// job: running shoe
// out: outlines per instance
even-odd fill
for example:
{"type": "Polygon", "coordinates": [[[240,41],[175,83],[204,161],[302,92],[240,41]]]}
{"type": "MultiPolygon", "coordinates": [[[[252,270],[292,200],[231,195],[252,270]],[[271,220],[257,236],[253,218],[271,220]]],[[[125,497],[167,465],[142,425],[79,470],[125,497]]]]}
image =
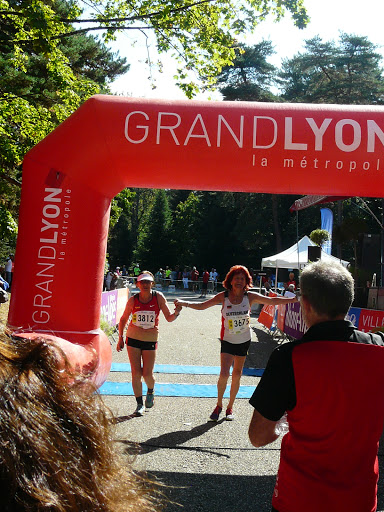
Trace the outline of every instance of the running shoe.
{"type": "Polygon", "coordinates": [[[136,411],[135,409],[134,416],[139,417],[143,416],[145,411],[145,408],[143,404],[137,404],[136,411]]]}
{"type": "Polygon", "coordinates": [[[222,409],[221,407],[217,406],[216,406],[214,410],[210,416],[209,421],[218,421],[220,413],[221,413],[222,409]]]}
{"type": "Polygon", "coordinates": [[[154,393],[147,393],[145,401],[145,407],[148,408],[148,409],[153,407],[154,403],[154,393]]]}
{"type": "Polygon", "coordinates": [[[234,420],[234,418],[233,409],[231,408],[227,408],[226,411],[226,418],[224,418],[228,421],[230,421],[234,420]]]}

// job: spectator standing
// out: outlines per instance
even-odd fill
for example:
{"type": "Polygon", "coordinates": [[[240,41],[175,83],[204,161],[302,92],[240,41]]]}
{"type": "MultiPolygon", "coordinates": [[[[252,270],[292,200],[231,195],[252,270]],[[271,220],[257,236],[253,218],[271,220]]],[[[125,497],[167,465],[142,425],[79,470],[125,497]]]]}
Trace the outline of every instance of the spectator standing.
{"type": "Polygon", "coordinates": [[[164,272],[162,268],[161,268],[156,272],[155,277],[155,283],[158,284],[162,285],[163,284],[164,272]]]}
{"type": "Polygon", "coordinates": [[[287,285],[287,289],[290,285],[293,285],[295,290],[296,290],[297,286],[296,279],[295,281],[295,276],[293,272],[290,272],[289,274],[289,278],[286,284],[287,285]]]}
{"type": "Polygon", "coordinates": [[[110,290],[115,290],[117,287],[119,275],[115,270],[112,274],[112,277],[110,285],[110,290]]]}
{"type": "Polygon", "coordinates": [[[183,277],[183,273],[181,269],[181,268],[178,267],[177,278],[177,287],[180,288],[181,288],[183,277]]]}
{"type": "Polygon", "coordinates": [[[190,277],[192,284],[192,291],[196,292],[198,288],[198,284],[199,272],[196,268],[197,267],[193,266],[190,276],[190,277]]]}
{"type": "Polygon", "coordinates": [[[168,287],[171,281],[171,269],[167,266],[166,265],[165,272],[165,286],[168,287]]]}
{"type": "Polygon", "coordinates": [[[279,469],[272,500],[273,512],[374,512],[377,506],[378,446],[384,423],[384,351],[383,333],[372,334],[359,331],[345,318],[354,297],[354,282],[352,276],[341,264],[318,261],[307,266],[300,275],[300,300],[303,317],[309,329],[300,340],[281,345],[272,353],[260,382],[249,402],[255,408],[249,428],[249,438],[255,447],[263,446],[277,439],[285,413],[288,431],[282,439],[279,469]]]}
{"type": "Polygon", "coordinates": [[[188,283],[190,275],[190,273],[187,268],[184,268],[183,274],[182,275],[183,285],[184,289],[188,289],[189,285],[188,283]]]}
{"type": "Polygon", "coordinates": [[[266,275],[268,276],[262,276],[262,286],[265,287],[266,291],[269,291],[271,288],[271,281],[270,276],[266,275]]]}
{"type": "Polygon", "coordinates": [[[215,291],[217,290],[217,286],[218,274],[215,268],[212,268],[211,272],[210,273],[210,279],[213,283],[213,291],[215,291]]]}
{"type": "Polygon", "coordinates": [[[12,279],[14,267],[14,258],[13,254],[11,254],[5,264],[5,280],[8,282],[9,286],[9,292],[11,289],[12,279]]]}
{"type": "Polygon", "coordinates": [[[171,279],[171,284],[176,286],[177,282],[177,279],[178,271],[176,267],[174,270],[172,270],[170,275],[171,279]]]}
{"type": "Polygon", "coordinates": [[[206,270],[204,270],[202,278],[202,292],[200,298],[205,297],[206,297],[207,293],[208,284],[210,277],[210,273],[206,270]]]}
{"type": "Polygon", "coordinates": [[[106,275],[105,280],[105,286],[107,291],[110,291],[111,289],[111,284],[113,276],[113,274],[112,270],[109,270],[106,275]]]}

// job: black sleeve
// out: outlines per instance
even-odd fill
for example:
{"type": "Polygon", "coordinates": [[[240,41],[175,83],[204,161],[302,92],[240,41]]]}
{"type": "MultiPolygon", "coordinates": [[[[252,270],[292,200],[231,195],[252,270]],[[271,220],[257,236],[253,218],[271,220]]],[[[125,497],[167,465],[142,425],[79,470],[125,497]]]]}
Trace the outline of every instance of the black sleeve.
{"type": "Polygon", "coordinates": [[[262,377],[249,402],[263,417],[272,421],[277,421],[283,416],[286,411],[294,408],[296,404],[296,394],[292,358],[292,353],[295,343],[286,343],[276,348],[271,355],[268,362],[262,377]]]}

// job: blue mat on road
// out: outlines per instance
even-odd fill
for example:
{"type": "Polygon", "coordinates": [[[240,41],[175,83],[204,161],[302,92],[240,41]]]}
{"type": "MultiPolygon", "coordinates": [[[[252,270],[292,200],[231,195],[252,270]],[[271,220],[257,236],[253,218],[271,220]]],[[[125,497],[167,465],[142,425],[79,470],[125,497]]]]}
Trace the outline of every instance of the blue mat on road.
{"type": "MultiPolygon", "coordinates": [[[[213,398],[217,397],[217,385],[191,384],[159,383],[157,381],[155,395],[157,396],[168,397],[194,397],[213,398]]],[[[106,381],[99,389],[99,393],[103,395],[116,396],[133,396],[133,391],[131,383],[117,382],[106,381]]],[[[236,398],[250,398],[255,389],[255,386],[241,386],[236,398]]],[[[224,395],[225,398],[229,398],[229,385],[224,395]]],[[[143,394],[146,395],[146,386],[143,384],[143,394]]]]}
{"type": "MultiPolygon", "coordinates": [[[[220,371],[220,366],[202,366],[180,365],[155,364],[154,369],[154,373],[182,374],[209,375],[219,375],[220,371]]],[[[129,363],[112,363],[111,372],[130,372],[131,370],[129,363]]],[[[264,369],[250,368],[243,368],[243,375],[261,377],[263,373],[264,369]]]]}

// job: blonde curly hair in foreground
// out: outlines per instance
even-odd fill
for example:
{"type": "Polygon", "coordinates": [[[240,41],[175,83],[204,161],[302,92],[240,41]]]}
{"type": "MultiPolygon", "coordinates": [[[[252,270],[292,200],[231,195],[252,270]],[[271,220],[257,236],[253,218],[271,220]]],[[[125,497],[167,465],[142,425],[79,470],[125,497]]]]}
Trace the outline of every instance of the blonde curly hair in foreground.
{"type": "Polygon", "coordinates": [[[134,472],[129,462],[118,454],[115,448],[112,433],[111,421],[100,395],[89,392],[89,386],[73,385],[63,375],[71,370],[64,354],[56,344],[42,339],[28,340],[0,333],[0,491],[0,511],[5,512],[152,512],[160,509],[160,494],[146,477],[134,472]]]}

